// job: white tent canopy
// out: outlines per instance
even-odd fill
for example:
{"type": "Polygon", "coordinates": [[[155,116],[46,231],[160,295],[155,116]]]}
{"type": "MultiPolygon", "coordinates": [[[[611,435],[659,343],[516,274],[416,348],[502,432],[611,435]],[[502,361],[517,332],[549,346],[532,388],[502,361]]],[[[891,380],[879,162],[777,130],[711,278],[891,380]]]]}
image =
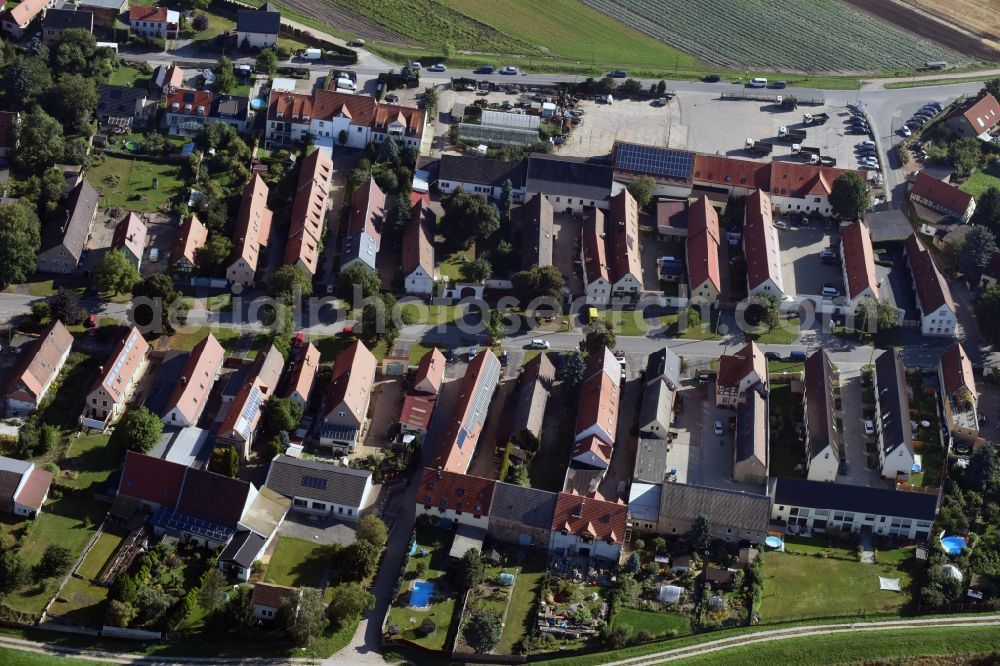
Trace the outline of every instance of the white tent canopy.
{"type": "Polygon", "coordinates": [[[683,587],[671,585],[661,585],[659,592],[659,601],[665,603],[672,604],[679,603],[681,596],[685,589],[683,587]]]}
{"type": "Polygon", "coordinates": [[[902,591],[899,578],[888,578],[879,576],[880,588],[882,590],[886,590],[900,592],[902,591]]]}

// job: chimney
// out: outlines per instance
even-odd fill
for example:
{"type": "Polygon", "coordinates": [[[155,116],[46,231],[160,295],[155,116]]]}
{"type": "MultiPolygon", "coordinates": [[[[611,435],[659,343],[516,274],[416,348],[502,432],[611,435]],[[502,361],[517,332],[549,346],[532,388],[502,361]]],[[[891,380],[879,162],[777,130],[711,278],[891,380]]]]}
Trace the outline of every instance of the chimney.
{"type": "Polygon", "coordinates": [[[182,376],[180,379],[180,382],[182,386],[186,386],[187,381],[186,377],[182,376]]]}

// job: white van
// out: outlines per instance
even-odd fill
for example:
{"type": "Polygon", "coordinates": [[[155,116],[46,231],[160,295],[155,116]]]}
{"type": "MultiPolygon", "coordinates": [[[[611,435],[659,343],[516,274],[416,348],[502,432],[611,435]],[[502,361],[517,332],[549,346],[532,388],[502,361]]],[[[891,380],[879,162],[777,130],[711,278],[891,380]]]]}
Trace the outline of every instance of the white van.
{"type": "Polygon", "coordinates": [[[301,55],[301,59],[312,60],[318,60],[322,59],[322,50],[317,48],[310,48],[304,50],[301,55]]]}
{"type": "Polygon", "coordinates": [[[834,287],[828,285],[822,287],[822,296],[829,298],[834,298],[840,295],[839,290],[834,287]]]}
{"type": "Polygon", "coordinates": [[[749,87],[754,88],[766,88],[769,81],[765,78],[759,77],[755,77],[749,82],[749,87]]]}

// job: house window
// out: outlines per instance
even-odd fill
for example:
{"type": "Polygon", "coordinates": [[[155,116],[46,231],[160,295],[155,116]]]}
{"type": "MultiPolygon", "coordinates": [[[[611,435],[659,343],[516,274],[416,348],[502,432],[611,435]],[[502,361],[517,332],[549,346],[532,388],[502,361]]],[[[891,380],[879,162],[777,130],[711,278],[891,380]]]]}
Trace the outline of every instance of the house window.
{"type": "Polygon", "coordinates": [[[350,516],[354,515],[353,514],[353,509],[350,509],[350,507],[347,511],[347,515],[350,516]]]}
{"type": "Polygon", "coordinates": [[[308,504],[306,500],[295,498],[293,501],[293,505],[299,507],[307,507],[308,504]]]}
{"type": "Polygon", "coordinates": [[[312,501],[312,508],[318,510],[326,510],[327,506],[325,503],[312,501]]]}

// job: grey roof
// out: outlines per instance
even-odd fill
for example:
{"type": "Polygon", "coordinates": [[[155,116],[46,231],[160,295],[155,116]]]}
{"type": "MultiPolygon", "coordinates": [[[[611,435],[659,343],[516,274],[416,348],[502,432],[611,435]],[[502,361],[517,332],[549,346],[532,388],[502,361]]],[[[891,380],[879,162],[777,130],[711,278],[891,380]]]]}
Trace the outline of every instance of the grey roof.
{"type": "Polygon", "coordinates": [[[490,518],[495,519],[505,519],[531,527],[550,530],[555,511],[558,494],[535,488],[530,488],[499,482],[495,486],[492,504],[490,510],[490,518]]]}
{"type": "Polygon", "coordinates": [[[231,539],[219,556],[219,561],[234,563],[245,569],[250,569],[266,542],[264,537],[252,531],[240,531],[231,539]]]}
{"type": "Polygon", "coordinates": [[[128,4],[128,0],[78,0],[78,5],[81,7],[89,7],[111,9],[117,10],[118,12],[124,11],[124,7],[128,4]]]}
{"type": "Polygon", "coordinates": [[[835,429],[834,400],[832,393],[832,365],[825,350],[819,349],[808,357],[804,365],[804,386],[806,403],[805,407],[808,424],[807,433],[810,458],[814,458],[822,452],[828,445],[832,445],[835,455],[839,458],[840,448],[835,429]]]}
{"type": "Polygon", "coordinates": [[[639,437],[633,476],[635,480],[653,483],[659,483],[663,481],[666,475],[667,467],[667,451],[668,443],[666,439],[639,437]]]}
{"type": "Polygon", "coordinates": [[[158,88],[162,88],[166,81],[170,66],[161,64],[154,68],[150,80],[150,86],[158,88]]]}
{"type": "Polygon", "coordinates": [[[278,35],[280,30],[280,13],[273,11],[272,5],[265,5],[256,10],[244,9],[237,12],[236,28],[237,32],[243,32],[278,35]]]}
{"type": "Polygon", "coordinates": [[[679,387],[681,371],[681,358],[668,347],[664,346],[663,348],[649,355],[644,379],[648,383],[661,378],[665,380],[674,391],[679,387]]]}
{"type": "Polygon", "coordinates": [[[66,252],[78,262],[82,253],[87,237],[91,223],[94,219],[98,204],[99,196],[96,190],[84,179],[71,191],[66,203],[67,220],[62,224],[50,222],[44,226],[42,236],[42,250],[45,251],[61,245],[65,248],[66,252]]]}
{"type": "Polygon", "coordinates": [[[775,504],[781,505],[852,512],[862,514],[915,519],[930,522],[934,520],[937,504],[937,494],[900,491],[882,488],[849,485],[841,483],[830,483],[789,478],[778,478],[773,481],[773,496],[775,504]]]}
{"type": "Polygon", "coordinates": [[[470,156],[442,155],[438,167],[438,180],[458,182],[467,182],[500,187],[506,179],[510,179],[514,190],[524,188],[525,176],[525,165],[523,161],[513,162],[470,156]]]}
{"type": "Polygon", "coordinates": [[[761,393],[766,389],[759,389],[747,391],[746,400],[737,407],[737,421],[735,437],[735,459],[739,462],[755,458],[766,468],[768,462],[767,421],[768,416],[767,401],[761,393]]]}
{"type": "MultiPolygon", "coordinates": [[[[675,394],[666,381],[660,379],[644,387],[640,409],[639,424],[639,429],[644,430],[648,428],[655,422],[659,422],[664,428],[669,427],[675,394]]],[[[661,431],[661,438],[666,436],[666,431],[661,431]]]]}
{"type": "Polygon", "coordinates": [[[212,99],[212,107],[210,115],[213,118],[221,118],[241,120],[247,120],[249,113],[249,99],[246,97],[241,97],[229,95],[214,95],[212,99]]]}
{"type": "Polygon", "coordinates": [[[265,486],[288,497],[300,497],[347,506],[360,508],[367,481],[372,477],[371,472],[279,455],[271,463],[265,486]],[[306,478],[318,480],[306,485],[306,478]]]}
{"type": "Polygon", "coordinates": [[[553,207],[546,197],[540,194],[536,194],[517,210],[521,221],[522,237],[522,267],[526,270],[534,266],[551,266],[553,257],[553,228],[554,216],[553,207]]]}
{"type": "Polygon", "coordinates": [[[204,468],[210,456],[212,449],[211,443],[214,439],[208,431],[192,426],[181,428],[165,428],[159,441],[149,455],[190,467],[198,463],[198,468],[204,468]]]}
{"type": "Polygon", "coordinates": [[[13,473],[22,476],[31,469],[32,465],[31,461],[27,461],[1,456],[0,457],[0,471],[13,473]]]}
{"type": "Polygon", "coordinates": [[[73,28],[81,28],[90,31],[93,29],[93,13],[88,11],[80,11],[64,9],[50,9],[45,13],[44,24],[44,28],[62,30],[73,28]]]}
{"type": "Polygon", "coordinates": [[[905,369],[901,359],[893,348],[881,353],[875,362],[875,381],[878,394],[879,412],[881,419],[880,430],[886,455],[891,453],[899,446],[903,444],[912,455],[913,448],[909,414],[909,404],[906,388],[905,369]]]}
{"type": "Polygon", "coordinates": [[[613,176],[613,171],[610,165],[583,158],[532,154],[529,159],[527,173],[527,191],[531,193],[541,192],[550,195],[561,195],[599,201],[610,199],[613,176]]]}
{"type": "Polygon", "coordinates": [[[144,102],[147,97],[147,91],[143,88],[112,85],[100,85],[98,91],[98,100],[96,115],[100,119],[110,116],[133,116],[136,112],[138,104],[144,102]]]}
{"type": "Polygon", "coordinates": [[[153,382],[146,396],[144,406],[155,414],[162,415],[177,383],[181,379],[190,352],[174,350],[166,353],[156,372],[153,382]]]}
{"type": "Polygon", "coordinates": [[[543,421],[552,383],[555,377],[555,368],[544,352],[527,363],[523,368],[517,383],[515,409],[511,433],[515,435],[523,430],[528,430],[537,437],[540,437],[543,421]]]}
{"type": "Polygon", "coordinates": [[[672,483],[663,483],[661,491],[660,517],[684,521],[691,521],[701,515],[705,516],[713,528],[729,528],[767,532],[770,512],[770,498],[764,495],[720,489],[688,484],[672,483]]]}
{"type": "Polygon", "coordinates": [[[874,212],[866,214],[865,219],[869,226],[873,243],[878,243],[892,241],[903,241],[914,231],[909,221],[901,209],[890,209],[884,211],[874,212]]]}
{"type": "Polygon", "coordinates": [[[464,524],[459,524],[455,533],[449,553],[449,557],[453,558],[460,559],[470,550],[474,549],[482,552],[484,542],[486,535],[486,530],[480,527],[476,527],[464,524]]]}

